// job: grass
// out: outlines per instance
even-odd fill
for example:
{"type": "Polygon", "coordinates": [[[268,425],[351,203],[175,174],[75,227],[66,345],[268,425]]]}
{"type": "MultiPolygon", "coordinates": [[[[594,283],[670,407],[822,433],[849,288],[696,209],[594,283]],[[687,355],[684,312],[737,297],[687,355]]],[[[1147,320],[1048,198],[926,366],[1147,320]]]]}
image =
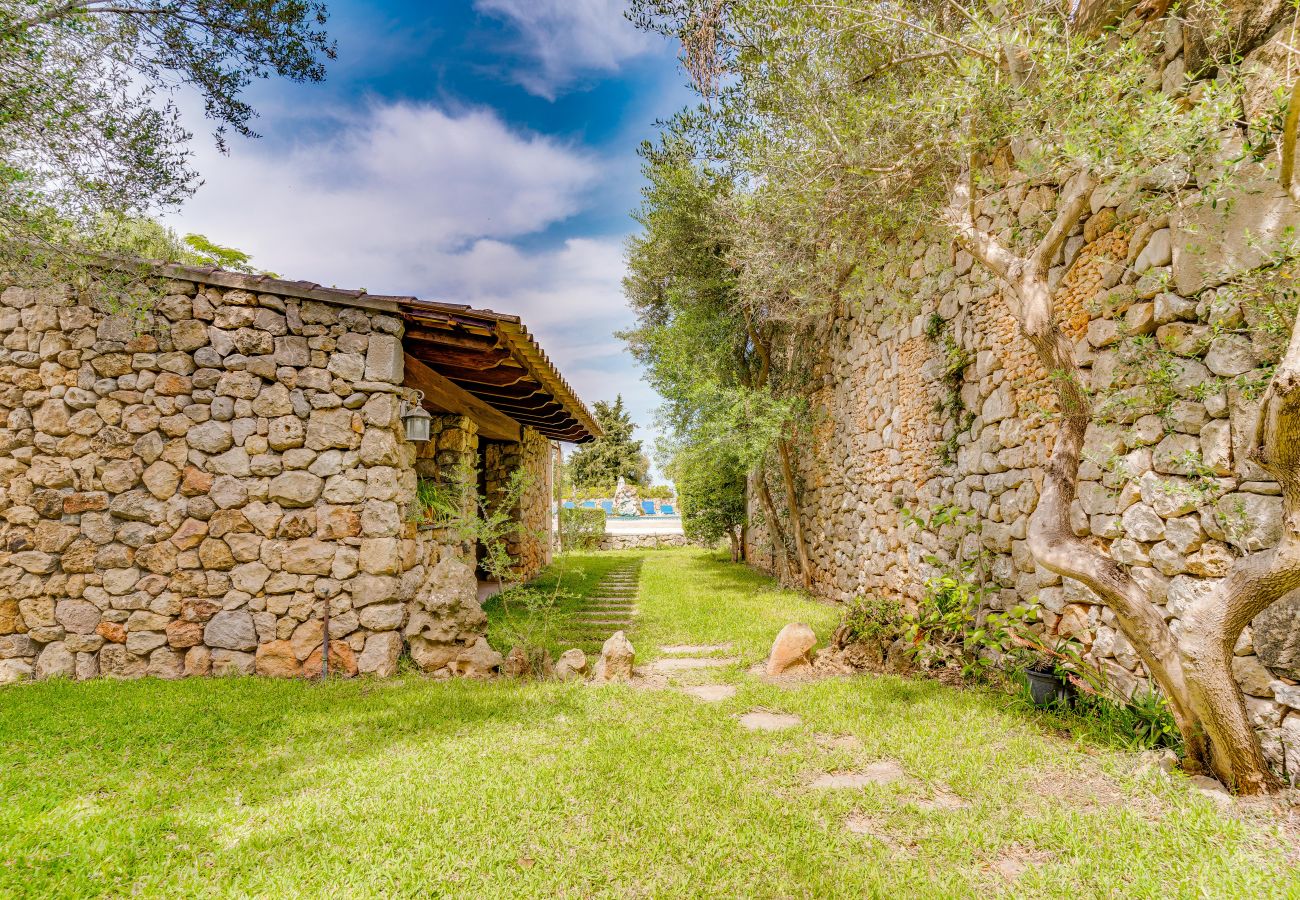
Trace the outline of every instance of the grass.
{"type": "MultiPolygon", "coordinates": [[[[788,688],[767,685],[732,668],[720,674],[738,685],[737,696],[710,706],[670,690],[552,684],[434,682],[418,678],[314,684],[246,679],[35,684],[0,691],[0,896],[575,897],[1287,897],[1300,893],[1295,847],[1262,819],[1221,811],[1178,781],[1156,781],[1134,773],[1131,756],[1055,738],[996,695],[895,678],[834,679],[788,688]],[[902,764],[906,781],[846,791],[810,791],[806,782],[818,773],[855,769],[882,758],[902,764]],[[803,724],[785,733],[746,733],[735,716],[756,708],[796,713],[803,724]],[[970,805],[956,810],[925,808],[924,800],[947,789],[970,805]],[[1018,877],[999,869],[1017,858],[1032,861],[1018,877]],[[826,737],[854,735],[858,746],[828,745],[826,737]],[[851,815],[867,825],[867,835],[843,827],[851,815]]],[[[745,659],[761,654],[781,623],[799,617],[826,635],[834,610],[767,587],[759,577],[696,552],[647,553],[642,571],[640,645],[730,639],[745,659]]],[[[589,561],[587,579],[609,560],[589,561]]]]}

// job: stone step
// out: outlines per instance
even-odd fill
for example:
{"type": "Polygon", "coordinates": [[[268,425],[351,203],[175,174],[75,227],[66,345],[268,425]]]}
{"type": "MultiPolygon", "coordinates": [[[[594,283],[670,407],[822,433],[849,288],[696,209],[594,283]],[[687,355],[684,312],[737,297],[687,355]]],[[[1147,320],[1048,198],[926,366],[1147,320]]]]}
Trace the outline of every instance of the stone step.
{"type": "Polygon", "coordinates": [[[701,655],[730,650],[733,646],[731,642],[707,645],[673,645],[661,646],[659,649],[661,653],[671,656],[690,656],[701,655]]]}

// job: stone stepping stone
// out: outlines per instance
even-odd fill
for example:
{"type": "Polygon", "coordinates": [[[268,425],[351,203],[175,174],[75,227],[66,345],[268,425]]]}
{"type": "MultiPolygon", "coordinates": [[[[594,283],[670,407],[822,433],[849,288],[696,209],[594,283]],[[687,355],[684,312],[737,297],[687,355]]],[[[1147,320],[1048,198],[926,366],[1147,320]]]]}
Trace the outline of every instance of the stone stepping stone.
{"type": "Polygon", "coordinates": [[[811,782],[810,787],[820,789],[844,789],[861,788],[870,785],[888,784],[904,778],[905,774],[901,766],[893,761],[886,760],[873,763],[860,771],[820,775],[811,782]]]}
{"type": "Polygon", "coordinates": [[[737,693],[735,685],[709,684],[707,685],[697,685],[678,688],[681,692],[689,695],[702,702],[715,703],[731,698],[737,693]]]}
{"type": "Polygon", "coordinates": [[[648,664],[647,670],[663,674],[675,672],[725,667],[736,664],[740,661],[734,657],[716,658],[677,657],[656,660],[648,664]]]}
{"type": "Polygon", "coordinates": [[[730,650],[732,646],[731,642],[708,645],[669,645],[659,647],[660,652],[672,656],[682,656],[699,655],[730,650]]]}
{"type": "Polygon", "coordinates": [[[780,731],[795,727],[801,724],[801,720],[797,715],[760,711],[756,711],[740,715],[739,720],[741,726],[751,731],[780,731]]]}

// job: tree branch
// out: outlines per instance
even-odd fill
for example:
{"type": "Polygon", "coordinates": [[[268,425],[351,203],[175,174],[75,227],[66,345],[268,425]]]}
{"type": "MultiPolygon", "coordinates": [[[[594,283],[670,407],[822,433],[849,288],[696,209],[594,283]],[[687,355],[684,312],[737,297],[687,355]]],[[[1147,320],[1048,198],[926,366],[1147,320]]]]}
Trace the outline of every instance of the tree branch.
{"type": "Polygon", "coordinates": [[[1085,171],[1077,174],[1071,181],[1071,185],[1059,205],[1056,218],[1030,258],[1030,268],[1035,276],[1046,279],[1053,259],[1084,211],[1088,209],[1091,195],[1096,187],[1096,179],[1089,173],[1085,171]]]}

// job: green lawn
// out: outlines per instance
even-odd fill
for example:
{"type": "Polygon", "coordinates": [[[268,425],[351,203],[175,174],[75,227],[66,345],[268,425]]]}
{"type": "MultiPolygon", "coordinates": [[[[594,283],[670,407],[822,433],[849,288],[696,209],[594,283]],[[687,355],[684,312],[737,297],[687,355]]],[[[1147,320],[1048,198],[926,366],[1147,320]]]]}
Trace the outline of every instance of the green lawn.
{"type": "MultiPolygon", "coordinates": [[[[1221,811],[1182,784],[1134,774],[1131,757],[1055,738],[995,694],[952,690],[934,682],[868,677],[830,680],[789,688],[766,685],[733,667],[717,675],[739,687],[735,698],[706,705],[676,691],[566,684],[438,683],[417,678],[313,684],[250,679],[36,684],[0,690],[0,896],[549,897],[984,897],[1300,897],[1296,849],[1260,814],[1221,811]],[[906,780],[846,790],[812,790],[806,783],[820,773],[852,770],[882,759],[901,764],[906,780]],[[782,733],[745,732],[735,717],[756,708],[796,713],[803,724],[782,733]],[[967,804],[953,809],[926,802],[944,796],[967,804]]],[[[665,642],[732,641],[745,662],[757,659],[783,622],[802,618],[826,636],[835,610],[769,588],[762,578],[692,551],[646,553],[641,582],[639,650],[665,642]]],[[[587,557],[590,576],[610,561],[587,557]]]]}

